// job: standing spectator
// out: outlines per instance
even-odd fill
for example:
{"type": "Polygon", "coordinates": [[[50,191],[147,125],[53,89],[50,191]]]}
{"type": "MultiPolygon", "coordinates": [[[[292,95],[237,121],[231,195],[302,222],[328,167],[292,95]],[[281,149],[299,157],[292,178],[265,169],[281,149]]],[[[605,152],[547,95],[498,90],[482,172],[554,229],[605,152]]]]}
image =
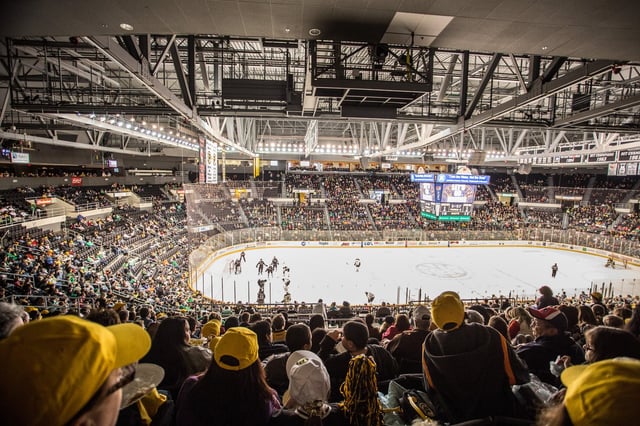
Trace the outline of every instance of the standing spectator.
{"type": "Polygon", "coordinates": [[[317,303],[313,305],[311,313],[314,314],[318,314],[322,315],[323,319],[326,320],[327,318],[327,314],[326,307],[323,301],[324,300],[320,298],[317,303]]]}
{"type": "Polygon", "coordinates": [[[177,403],[176,426],[193,426],[217,424],[224,425],[253,426],[266,425],[273,414],[281,408],[274,390],[268,386],[258,355],[258,343],[256,333],[244,327],[236,327],[227,331],[218,342],[213,359],[208,369],[203,375],[187,377],[180,392],[177,403]]]}
{"type": "Polygon", "coordinates": [[[0,342],[0,357],[5,365],[0,371],[0,407],[3,425],[55,426],[91,424],[112,426],[116,424],[122,397],[122,388],[133,380],[135,369],[129,366],[139,360],[149,349],[151,343],[148,334],[136,324],[122,324],[106,327],[72,316],[59,316],[54,318],[37,321],[16,329],[9,337],[0,342]]]}
{"type": "Polygon", "coordinates": [[[438,296],[432,304],[432,320],[438,328],[428,335],[424,343],[423,366],[427,390],[433,401],[437,401],[438,419],[453,423],[491,416],[502,416],[513,417],[519,415],[519,408],[511,388],[512,385],[525,383],[530,380],[526,368],[502,335],[494,329],[478,323],[464,323],[465,311],[464,306],[457,293],[448,291],[438,296]]]}
{"type": "Polygon", "coordinates": [[[548,306],[555,306],[560,304],[559,300],[554,296],[553,297],[553,292],[550,287],[546,286],[540,287],[539,292],[541,295],[536,301],[536,305],[537,309],[541,309],[548,306]]]}

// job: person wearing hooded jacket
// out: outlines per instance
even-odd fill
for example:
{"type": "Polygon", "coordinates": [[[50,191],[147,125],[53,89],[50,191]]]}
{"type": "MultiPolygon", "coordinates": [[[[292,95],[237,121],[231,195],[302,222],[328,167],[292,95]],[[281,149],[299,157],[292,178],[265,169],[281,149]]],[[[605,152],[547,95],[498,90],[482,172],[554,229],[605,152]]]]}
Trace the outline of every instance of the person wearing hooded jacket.
{"type": "Polygon", "coordinates": [[[438,328],[425,338],[422,363],[426,389],[436,408],[437,420],[454,423],[492,416],[521,417],[521,410],[511,389],[512,385],[528,383],[529,379],[528,371],[506,340],[497,330],[477,323],[464,323],[465,313],[464,306],[458,295],[453,292],[444,292],[434,300],[431,310],[432,320],[438,328]]]}

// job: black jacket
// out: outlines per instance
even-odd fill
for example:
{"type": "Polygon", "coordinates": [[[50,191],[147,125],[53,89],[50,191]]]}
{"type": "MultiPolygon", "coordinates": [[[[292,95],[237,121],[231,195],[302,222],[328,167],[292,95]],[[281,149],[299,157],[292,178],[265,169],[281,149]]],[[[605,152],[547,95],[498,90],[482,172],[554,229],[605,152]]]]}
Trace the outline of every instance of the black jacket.
{"type": "Polygon", "coordinates": [[[425,374],[425,386],[438,411],[438,419],[454,423],[491,416],[517,417],[520,411],[511,389],[511,385],[529,382],[528,371],[505,339],[495,329],[479,324],[463,324],[460,328],[447,332],[436,330],[426,337],[423,362],[426,367],[425,374]]]}
{"type": "Polygon", "coordinates": [[[517,353],[526,364],[530,372],[538,377],[542,381],[557,387],[561,386],[560,380],[550,372],[550,362],[555,361],[558,356],[569,355],[573,364],[577,365],[585,362],[584,353],[582,349],[567,333],[554,336],[542,336],[537,338],[532,342],[524,344],[517,349],[517,353]]]}
{"type": "Polygon", "coordinates": [[[286,369],[286,363],[291,352],[286,352],[284,353],[274,354],[262,361],[264,368],[268,385],[276,390],[281,397],[288,388],[289,382],[286,369]]]}

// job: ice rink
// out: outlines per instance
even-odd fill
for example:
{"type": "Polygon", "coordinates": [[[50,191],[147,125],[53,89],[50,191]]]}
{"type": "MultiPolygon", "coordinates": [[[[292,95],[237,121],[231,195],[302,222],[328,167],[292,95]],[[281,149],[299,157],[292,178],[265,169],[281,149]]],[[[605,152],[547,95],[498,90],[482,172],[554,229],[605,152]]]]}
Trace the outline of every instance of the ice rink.
{"type": "Polygon", "coordinates": [[[334,301],[339,304],[344,300],[357,304],[366,303],[365,291],[375,293],[375,302],[405,303],[407,299],[416,301],[421,290],[423,300],[427,294],[431,299],[446,289],[456,291],[464,298],[482,298],[493,295],[512,295],[533,297],[541,285],[548,285],[558,294],[564,290],[569,297],[588,289],[593,281],[599,284],[624,280],[628,284],[637,282],[640,289],[640,270],[636,268],[623,269],[622,264],[613,269],[604,267],[606,258],[557,249],[538,247],[412,247],[341,248],[308,247],[304,248],[263,248],[246,250],[246,260],[239,275],[229,271],[230,260],[239,258],[240,251],[230,253],[212,263],[196,287],[215,299],[229,301],[256,302],[259,278],[267,278],[266,271],[262,276],[258,276],[256,265],[261,257],[268,264],[275,255],[280,263],[278,270],[265,286],[266,303],[280,303],[283,299],[284,292],[282,266],[290,267],[290,292],[292,300],[312,302],[321,297],[327,303],[334,301]],[[559,268],[556,278],[551,278],[551,265],[556,262],[559,268]],[[360,259],[360,269],[354,266],[355,259],[360,259]]]}

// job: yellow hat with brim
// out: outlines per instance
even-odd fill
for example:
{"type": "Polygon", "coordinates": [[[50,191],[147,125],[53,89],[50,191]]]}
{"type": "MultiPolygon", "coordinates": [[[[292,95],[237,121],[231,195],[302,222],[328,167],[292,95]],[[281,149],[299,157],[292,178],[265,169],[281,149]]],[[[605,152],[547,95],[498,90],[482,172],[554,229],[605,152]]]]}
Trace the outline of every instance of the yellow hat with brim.
{"type": "Polygon", "coordinates": [[[458,294],[452,291],[448,291],[442,293],[434,299],[431,309],[432,320],[441,330],[450,331],[459,328],[464,321],[465,310],[462,302],[458,294]]]}
{"type": "Polygon", "coordinates": [[[221,329],[221,320],[213,319],[205,324],[202,328],[201,333],[202,338],[208,338],[214,336],[219,336],[221,329]]]}
{"type": "Polygon", "coordinates": [[[220,339],[215,347],[214,354],[214,358],[217,364],[222,368],[227,370],[236,371],[242,370],[253,364],[258,358],[258,346],[257,335],[249,329],[244,327],[234,327],[227,331],[220,339]]]}
{"type": "Polygon", "coordinates": [[[0,400],[0,409],[4,424],[40,426],[62,426],[72,420],[104,384],[113,370],[134,363],[147,353],[151,345],[150,336],[141,326],[130,323],[107,327],[73,316],[58,316],[30,323],[16,329],[10,336],[0,342],[0,357],[5,368],[0,369],[0,387],[6,390],[0,400]]]}
{"type": "Polygon", "coordinates": [[[567,388],[564,405],[574,426],[609,426],[630,424],[631,419],[636,418],[640,392],[640,360],[628,358],[616,358],[587,365],[579,365],[570,367],[564,370],[561,375],[562,382],[567,388]]]}

